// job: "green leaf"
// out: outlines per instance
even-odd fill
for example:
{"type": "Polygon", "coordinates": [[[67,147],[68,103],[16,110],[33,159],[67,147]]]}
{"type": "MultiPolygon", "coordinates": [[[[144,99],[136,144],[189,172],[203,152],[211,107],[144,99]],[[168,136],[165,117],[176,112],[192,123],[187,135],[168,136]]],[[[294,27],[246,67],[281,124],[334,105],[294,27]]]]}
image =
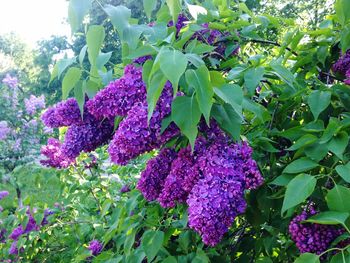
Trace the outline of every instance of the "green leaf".
{"type": "Polygon", "coordinates": [[[179,235],[179,239],[178,239],[180,247],[187,255],[188,251],[188,248],[191,242],[191,232],[189,231],[185,231],[183,232],[179,235]]]}
{"type": "Polygon", "coordinates": [[[203,7],[202,6],[189,4],[186,2],[185,2],[188,9],[192,17],[196,20],[197,20],[199,14],[207,15],[205,14],[207,14],[207,10],[203,7]]]}
{"type": "Polygon", "coordinates": [[[300,174],[293,179],[288,183],[283,203],[281,213],[282,214],[287,210],[305,201],[313,192],[316,185],[317,180],[312,176],[305,174],[300,174]]]}
{"type": "Polygon", "coordinates": [[[327,147],[325,147],[325,145],[318,143],[313,143],[315,144],[310,145],[305,148],[305,155],[315,161],[318,162],[321,160],[327,155],[328,151],[327,147]]]}
{"type": "Polygon", "coordinates": [[[246,69],[247,71],[247,66],[244,66],[240,65],[238,66],[233,68],[229,71],[228,76],[227,75],[228,80],[232,80],[237,79],[242,76],[243,73],[246,69]]]}
{"type": "Polygon", "coordinates": [[[349,203],[350,197],[350,189],[346,187],[339,185],[335,185],[332,189],[327,192],[326,198],[327,204],[330,210],[341,212],[350,212],[350,201],[349,203]]]}
{"type": "Polygon", "coordinates": [[[300,255],[294,262],[295,263],[320,263],[320,261],[319,256],[318,256],[314,254],[308,253],[304,253],[300,255]]]}
{"type": "Polygon", "coordinates": [[[147,257],[148,262],[152,262],[152,261],[156,256],[160,249],[161,249],[164,238],[164,234],[162,231],[158,231],[148,230],[143,234],[141,244],[144,251],[147,257]]]}
{"type": "Polygon", "coordinates": [[[157,0],[143,0],[143,6],[146,14],[149,19],[151,18],[152,12],[157,6],[157,0]]]}
{"type": "Polygon", "coordinates": [[[79,61],[80,65],[83,65],[83,63],[87,50],[87,45],[84,45],[84,46],[81,50],[79,54],[79,61]]]}
{"type": "Polygon", "coordinates": [[[340,42],[341,48],[343,53],[347,53],[346,52],[350,47],[350,24],[348,24],[342,31],[340,34],[341,37],[340,42]]]}
{"type": "Polygon", "coordinates": [[[182,0],[166,0],[167,5],[169,9],[169,10],[174,22],[174,26],[176,24],[178,17],[182,9],[182,0]]]}
{"type": "Polygon", "coordinates": [[[142,78],[144,82],[148,84],[149,82],[149,76],[153,66],[153,62],[152,60],[148,60],[143,64],[142,71],[142,78]]]}
{"type": "Polygon", "coordinates": [[[214,87],[214,91],[216,95],[226,103],[231,105],[232,107],[239,116],[243,119],[242,112],[243,91],[241,87],[235,84],[225,84],[219,87],[214,87]]]}
{"type": "Polygon", "coordinates": [[[76,32],[79,28],[82,23],[85,16],[91,7],[92,1],[93,0],[71,0],[69,1],[68,12],[68,20],[71,26],[72,32],[76,32]]]}
{"type": "Polygon", "coordinates": [[[272,72],[291,87],[294,89],[294,85],[295,81],[294,75],[285,67],[280,64],[277,60],[275,60],[270,63],[271,68],[275,71],[272,72]]]}
{"type": "Polygon", "coordinates": [[[186,57],[184,54],[177,50],[166,50],[164,51],[159,53],[159,65],[166,78],[172,83],[174,91],[174,95],[177,91],[178,87],[178,83],[180,78],[186,70],[188,62],[186,57]]]}
{"type": "Polygon", "coordinates": [[[74,96],[76,100],[78,103],[81,115],[82,119],[83,118],[84,110],[85,97],[86,81],[84,80],[85,81],[80,81],[75,85],[74,90],[74,96]]]}
{"type": "Polygon", "coordinates": [[[291,180],[295,178],[295,175],[289,174],[283,174],[279,176],[273,180],[270,184],[281,186],[286,186],[291,180]]]}
{"type": "Polygon", "coordinates": [[[73,67],[69,69],[65,75],[65,76],[62,82],[62,95],[63,99],[67,99],[68,96],[70,91],[72,90],[79,80],[82,74],[81,69],[74,67],[73,67]]]}
{"type": "Polygon", "coordinates": [[[97,58],[96,63],[96,68],[100,70],[102,69],[105,64],[109,61],[112,55],[112,52],[104,53],[100,52],[100,53],[97,58]]]}
{"type": "Polygon", "coordinates": [[[349,216],[349,213],[343,212],[329,211],[325,211],[327,212],[322,212],[315,215],[311,217],[304,221],[307,222],[320,224],[331,225],[335,225],[339,224],[346,225],[346,221],[349,216]]]}
{"type": "Polygon", "coordinates": [[[56,65],[57,65],[57,77],[60,78],[62,73],[71,65],[76,62],[76,57],[72,57],[74,58],[68,58],[59,60],[56,65]]]}
{"type": "Polygon", "coordinates": [[[124,29],[129,26],[129,20],[131,17],[131,10],[124,6],[120,5],[118,6],[106,5],[104,9],[110,18],[111,21],[113,25],[116,29],[119,35],[120,39],[124,40],[123,35],[124,29]]]}
{"type": "Polygon", "coordinates": [[[180,97],[176,97],[172,104],[172,118],[173,120],[187,138],[188,138],[193,150],[195,140],[198,132],[197,125],[199,122],[201,114],[198,103],[194,96],[191,97],[181,96],[180,97]]]}
{"type": "Polygon", "coordinates": [[[349,162],[345,165],[339,165],[335,167],[337,168],[335,168],[338,174],[348,183],[350,183],[350,162],[349,162]]]}
{"type": "Polygon", "coordinates": [[[343,159],[343,153],[345,150],[348,144],[349,138],[347,133],[343,131],[339,133],[334,137],[333,138],[328,144],[328,149],[335,154],[338,158],[343,159]]]}
{"type": "Polygon", "coordinates": [[[241,118],[232,107],[231,105],[224,103],[226,104],[222,105],[214,104],[212,110],[212,115],[217,122],[219,123],[220,127],[230,134],[235,140],[239,140],[240,136],[241,124],[241,118]]]}
{"type": "Polygon", "coordinates": [[[263,78],[263,77],[265,70],[263,67],[258,67],[256,68],[251,68],[246,71],[244,75],[245,85],[247,88],[250,95],[253,95],[255,92],[255,90],[260,82],[263,78]]]}
{"type": "Polygon", "coordinates": [[[350,1],[346,0],[337,0],[334,5],[335,10],[336,12],[336,16],[339,22],[343,25],[345,25],[348,21],[350,18],[350,1]]]}
{"type": "Polygon", "coordinates": [[[210,121],[210,115],[212,104],[212,98],[214,94],[213,88],[211,85],[209,72],[205,64],[196,70],[188,70],[186,73],[186,79],[189,86],[195,88],[197,100],[199,104],[199,107],[205,118],[208,125],[210,121]]]}
{"type": "Polygon", "coordinates": [[[303,157],[299,159],[298,159],[287,165],[283,171],[283,173],[298,173],[310,170],[318,166],[318,163],[309,159],[310,158],[303,157]]]}
{"type": "Polygon", "coordinates": [[[328,142],[333,136],[335,134],[339,131],[342,127],[338,119],[331,117],[327,126],[327,127],[322,136],[320,139],[320,143],[322,144],[328,142]]]}
{"type": "Polygon", "coordinates": [[[123,41],[127,43],[130,50],[133,50],[137,48],[139,41],[139,39],[144,29],[144,27],[139,25],[130,25],[126,27],[125,27],[123,31],[123,41]]]}
{"type": "Polygon", "coordinates": [[[177,263],[178,262],[175,257],[171,256],[168,257],[163,260],[162,259],[162,263],[177,263]]]}
{"type": "Polygon", "coordinates": [[[202,59],[199,55],[190,53],[186,53],[185,55],[188,61],[194,65],[194,66],[198,68],[206,64],[204,62],[202,59]]]}
{"type": "Polygon", "coordinates": [[[320,113],[326,109],[330,103],[331,96],[331,92],[327,91],[314,90],[308,97],[308,104],[313,115],[316,121],[320,113]]]}
{"type": "Polygon", "coordinates": [[[307,146],[315,142],[318,138],[315,136],[311,134],[306,134],[296,141],[291,147],[287,148],[287,150],[292,151],[296,150],[303,147],[307,146]]]}
{"type": "Polygon", "coordinates": [[[154,110],[156,106],[156,104],[163,90],[164,86],[166,82],[166,79],[161,71],[158,71],[157,73],[153,75],[151,80],[150,81],[149,87],[147,87],[147,93],[148,113],[148,122],[151,118],[154,110]]]}
{"type": "Polygon", "coordinates": [[[91,65],[96,66],[96,61],[103,43],[105,36],[105,34],[104,27],[99,25],[93,25],[91,26],[90,26],[87,33],[86,38],[88,49],[88,57],[91,64],[91,65]]]}

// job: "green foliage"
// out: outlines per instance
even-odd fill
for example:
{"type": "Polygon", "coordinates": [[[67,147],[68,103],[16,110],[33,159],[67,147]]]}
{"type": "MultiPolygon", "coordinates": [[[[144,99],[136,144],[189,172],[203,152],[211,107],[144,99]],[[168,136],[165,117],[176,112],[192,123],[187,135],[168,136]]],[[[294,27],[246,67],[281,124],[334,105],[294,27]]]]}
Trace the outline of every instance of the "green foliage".
{"type": "MultiPolygon", "coordinates": [[[[50,186],[57,185],[61,198],[49,187],[53,194],[52,198],[63,204],[64,210],[56,210],[49,225],[19,241],[25,250],[22,255],[24,261],[79,262],[83,261],[102,262],[247,262],[318,262],[324,257],[308,253],[299,255],[288,233],[288,225],[293,217],[311,203],[315,203],[320,213],[302,222],[340,226],[349,233],[349,171],[350,93],[347,85],[341,84],[345,76],[335,75],[332,68],[341,50],[345,52],[349,47],[349,3],[344,0],[336,1],[334,9],[326,10],[325,1],[317,0],[307,3],[303,1],[280,1],[281,8],[271,11],[271,5],[276,1],[269,1],[263,6],[257,1],[183,1],[177,0],[157,1],[145,0],[135,5],[134,1],[109,1],[95,2],[70,0],[69,17],[73,32],[78,32],[73,48],[77,56],[56,62],[50,82],[62,80],[62,96],[67,98],[73,89],[82,111],[86,95],[91,97],[111,80],[120,76],[120,67],[141,56],[151,55],[152,59],[143,64],[143,79],[147,86],[148,120],[151,117],[166,81],[171,81],[175,93],[183,92],[173,100],[171,116],[162,123],[166,127],[172,120],[181,130],[180,138],[169,143],[181,147],[189,142],[193,149],[201,116],[208,123],[212,117],[233,140],[246,140],[254,149],[254,156],[267,183],[256,190],[246,191],[247,208],[244,214],[238,216],[221,243],[214,247],[205,247],[198,235],[187,227],[186,205],[164,210],[155,202],[147,202],[135,188],[138,176],[153,153],[135,160],[125,167],[110,165],[105,147],[97,150],[97,164],[87,166],[92,163],[91,155],[83,154],[74,166],[57,174],[50,186]],[[226,49],[221,55],[216,48],[193,37],[205,22],[210,29],[217,29],[226,34],[220,41],[226,49]],[[179,13],[194,17],[177,33],[174,27],[166,27],[169,20],[177,21],[179,13]],[[87,249],[87,245],[93,238],[103,242],[103,252],[94,258],[87,249]],[[90,15],[90,25],[81,25],[89,9],[94,10],[90,15]],[[292,21],[298,14],[302,20],[308,10],[310,19],[306,22],[292,21]],[[133,190],[126,193],[118,192],[125,183],[133,190]],[[154,26],[144,25],[145,21],[155,22],[154,26]],[[239,47],[238,54],[230,54],[239,47]]],[[[23,211],[6,204],[5,208],[14,213],[1,214],[8,229],[12,229],[20,223],[26,224],[28,220],[23,211]]],[[[339,253],[335,254],[325,252],[324,256],[331,262],[349,258],[348,247],[338,248],[336,242],[328,248],[339,253]]],[[[36,205],[34,196],[24,200],[25,204],[36,205]]],[[[46,200],[39,204],[41,210],[53,204],[46,200]]],[[[10,243],[0,244],[1,251],[7,251],[10,243]]],[[[41,221],[42,211],[35,214],[35,220],[41,221]]]]}

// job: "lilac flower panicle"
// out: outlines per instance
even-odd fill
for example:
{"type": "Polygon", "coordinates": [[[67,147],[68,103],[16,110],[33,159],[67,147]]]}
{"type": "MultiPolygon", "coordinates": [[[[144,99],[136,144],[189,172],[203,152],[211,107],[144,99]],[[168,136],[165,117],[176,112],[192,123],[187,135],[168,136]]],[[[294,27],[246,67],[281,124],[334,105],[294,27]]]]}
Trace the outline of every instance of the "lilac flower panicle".
{"type": "Polygon", "coordinates": [[[243,193],[244,189],[242,183],[234,179],[222,178],[219,176],[214,175],[205,177],[196,184],[192,190],[187,200],[189,219],[189,226],[200,234],[204,243],[211,246],[215,246],[222,238],[232,224],[236,216],[244,212],[246,207],[243,193]]]}
{"type": "Polygon", "coordinates": [[[19,226],[15,228],[9,236],[9,238],[16,241],[16,239],[17,241],[19,237],[25,233],[25,231],[21,225],[19,225],[19,226]]]}
{"type": "Polygon", "coordinates": [[[65,137],[64,142],[61,147],[62,153],[69,158],[72,159],[76,158],[82,151],[87,152],[93,151],[98,147],[108,142],[112,135],[113,131],[113,127],[109,121],[106,120],[101,123],[99,122],[91,123],[87,123],[83,125],[73,125],[69,127],[66,133],[65,137]]]}
{"type": "Polygon", "coordinates": [[[346,79],[344,81],[345,84],[350,85],[350,66],[349,68],[346,72],[345,77],[346,75],[346,79]]]}
{"type": "Polygon", "coordinates": [[[144,56],[134,59],[133,62],[134,63],[141,65],[142,65],[148,60],[152,59],[152,56],[151,55],[147,55],[145,56],[144,56]]]}
{"type": "Polygon", "coordinates": [[[131,191],[130,187],[127,185],[123,185],[121,189],[120,190],[121,193],[126,193],[131,191]]]}
{"type": "Polygon", "coordinates": [[[115,133],[113,138],[109,146],[108,151],[113,162],[121,165],[125,165],[132,159],[144,153],[159,147],[168,140],[179,133],[179,131],[175,125],[171,125],[161,134],[161,126],[163,118],[167,116],[171,112],[172,92],[171,84],[168,81],[158,101],[149,123],[147,117],[148,112],[146,103],[141,103],[135,104],[129,112],[127,117],[121,122],[118,129],[115,133]]]}
{"type": "Polygon", "coordinates": [[[91,251],[92,255],[96,256],[96,255],[100,254],[103,248],[102,242],[101,244],[98,240],[95,239],[93,240],[89,243],[89,245],[88,249],[91,251]]]}
{"type": "Polygon", "coordinates": [[[0,121],[0,140],[5,140],[10,133],[11,133],[11,128],[9,127],[7,122],[5,121],[0,121]]]}
{"type": "Polygon", "coordinates": [[[48,141],[47,145],[42,147],[41,152],[43,155],[47,157],[47,159],[45,160],[41,160],[40,163],[46,166],[50,167],[59,168],[57,169],[65,168],[69,167],[73,162],[74,164],[74,159],[68,157],[62,152],[61,148],[61,144],[59,140],[53,138],[49,138],[48,141]]]}
{"type": "Polygon", "coordinates": [[[42,95],[38,97],[34,96],[35,95],[30,95],[30,99],[26,98],[24,100],[26,110],[29,115],[34,115],[37,110],[45,108],[45,99],[44,95],[42,95]]]}
{"type": "Polygon", "coordinates": [[[97,118],[113,118],[116,116],[126,116],[128,112],[133,106],[139,102],[144,102],[146,99],[146,86],[142,79],[142,67],[136,67],[131,64],[126,66],[124,70],[124,74],[121,78],[116,80],[112,82],[106,87],[97,93],[94,98],[87,102],[88,111],[92,114],[97,118]]]}
{"type": "Polygon", "coordinates": [[[176,156],[176,152],[172,149],[168,148],[163,148],[157,156],[148,161],[147,164],[146,169],[141,173],[141,177],[137,183],[137,187],[148,201],[152,201],[157,199],[163,187],[165,178],[168,176],[170,169],[172,163],[176,156]]]}
{"type": "MultiPolygon", "coordinates": [[[[177,22],[175,26],[176,29],[176,38],[180,37],[179,36],[179,34],[182,28],[184,28],[186,26],[186,22],[188,22],[188,18],[183,14],[179,14],[177,22]]],[[[169,27],[170,27],[174,26],[174,21],[169,21],[167,25],[169,27]]]]}
{"type": "Polygon", "coordinates": [[[9,192],[7,191],[0,191],[0,200],[1,200],[8,196],[9,194],[9,192]]]}
{"type": "Polygon", "coordinates": [[[331,244],[336,238],[344,233],[344,230],[334,225],[324,225],[313,223],[301,223],[310,217],[317,214],[317,212],[311,205],[309,208],[304,210],[301,214],[292,219],[289,225],[289,232],[292,239],[301,253],[314,253],[319,255],[328,249],[331,244]]]}
{"type": "Polygon", "coordinates": [[[169,175],[165,178],[164,186],[158,198],[159,203],[164,207],[174,207],[178,203],[185,203],[188,196],[193,187],[200,177],[199,168],[196,163],[197,158],[203,151],[205,147],[206,142],[204,138],[200,137],[196,139],[195,148],[193,154],[190,146],[187,147],[180,150],[178,154],[176,159],[172,162],[170,171],[169,175]]]}
{"type": "Polygon", "coordinates": [[[5,78],[2,80],[2,84],[3,83],[9,87],[12,88],[16,88],[18,85],[18,79],[16,77],[12,77],[10,74],[6,74],[5,78]]]}
{"type": "Polygon", "coordinates": [[[44,124],[48,127],[53,128],[64,127],[74,125],[81,125],[88,122],[94,122],[97,120],[91,116],[88,112],[85,107],[83,118],[82,118],[78,103],[75,98],[70,98],[65,101],[60,102],[54,106],[48,109],[42,116],[42,120],[44,124]]]}
{"type": "Polygon", "coordinates": [[[332,66],[332,70],[337,73],[339,73],[343,75],[346,75],[346,73],[350,68],[350,48],[345,54],[340,57],[336,63],[332,66]]]}
{"type": "Polygon", "coordinates": [[[11,245],[8,253],[11,255],[18,255],[19,253],[19,251],[17,247],[17,241],[14,241],[11,245]]]}

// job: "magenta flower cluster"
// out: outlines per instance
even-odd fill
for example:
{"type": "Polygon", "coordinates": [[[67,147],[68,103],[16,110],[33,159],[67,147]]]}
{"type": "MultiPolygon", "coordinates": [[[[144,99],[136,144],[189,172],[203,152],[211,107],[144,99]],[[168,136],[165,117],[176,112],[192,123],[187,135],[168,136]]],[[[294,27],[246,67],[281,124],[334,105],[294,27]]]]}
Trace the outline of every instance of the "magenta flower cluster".
{"type": "Polygon", "coordinates": [[[170,171],[171,165],[173,161],[176,157],[176,153],[173,149],[167,148],[163,148],[156,157],[148,161],[146,168],[141,174],[141,178],[139,180],[137,184],[137,188],[142,192],[145,198],[149,201],[153,201],[157,199],[161,192],[163,188],[164,182],[170,171]]]}
{"type": "Polygon", "coordinates": [[[145,101],[146,97],[146,86],[142,79],[142,67],[136,67],[131,64],[126,66],[124,70],[124,74],[121,78],[116,80],[112,82],[104,89],[97,93],[93,99],[87,102],[87,106],[88,110],[92,114],[97,118],[113,118],[116,116],[126,116],[128,112],[136,103],[145,101]]]}
{"type": "Polygon", "coordinates": [[[339,58],[337,62],[333,65],[332,70],[335,72],[345,76],[344,84],[350,85],[350,48],[346,53],[339,58]]]}
{"type": "Polygon", "coordinates": [[[2,83],[3,83],[9,87],[12,88],[16,88],[18,85],[18,81],[17,77],[13,77],[9,74],[6,74],[5,78],[3,78],[2,83]]]}
{"type": "Polygon", "coordinates": [[[233,143],[219,131],[217,126],[213,122],[212,129],[203,129],[208,133],[197,138],[193,153],[190,147],[183,148],[176,154],[170,149],[163,149],[158,156],[150,160],[147,164],[146,170],[142,174],[137,187],[149,201],[157,200],[164,207],[173,207],[179,203],[188,203],[189,226],[200,234],[204,243],[214,247],[222,238],[232,224],[236,216],[244,212],[247,204],[244,199],[244,190],[249,189],[255,189],[264,182],[256,163],[252,158],[252,149],[245,143],[237,144],[233,143]],[[167,161],[172,163],[166,165],[167,161]]]}
{"type": "Polygon", "coordinates": [[[85,109],[84,114],[82,118],[78,103],[75,98],[70,98],[65,101],[60,102],[54,106],[49,108],[42,116],[41,118],[44,124],[48,127],[52,128],[65,127],[73,125],[81,125],[88,122],[94,122],[95,120],[85,109]]]}
{"type": "Polygon", "coordinates": [[[1,200],[8,196],[9,194],[9,192],[7,191],[0,191],[0,200],[1,200]]]}
{"type": "Polygon", "coordinates": [[[40,224],[38,225],[35,220],[30,210],[30,208],[28,208],[26,212],[26,213],[28,217],[28,222],[24,228],[21,224],[19,226],[15,228],[9,236],[9,239],[13,240],[13,241],[9,250],[9,254],[14,255],[18,255],[20,251],[18,250],[17,246],[17,242],[20,237],[33,231],[39,231],[41,227],[47,224],[48,224],[48,222],[47,217],[53,213],[50,209],[46,209],[44,212],[44,217],[40,224]]]}
{"type": "Polygon", "coordinates": [[[42,154],[48,158],[41,161],[42,164],[57,168],[67,168],[70,164],[74,163],[75,158],[82,152],[89,152],[108,142],[112,136],[113,130],[113,123],[109,120],[104,120],[96,118],[88,112],[87,107],[84,107],[84,113],[82,117],[81,114],[78,103],[73,97],[50,108],[42,115],[42,119],[45,125],[50,128],[64,127],[68,126],[63,143],[53,138],[49,139],[48,144],[42,148],[42,154]]]}
{"type": "Polygon", "coordinates": [[[92,255],[96,256],[100,254],[103,248],[102,242],[101,244],[100,241],[99,241],[95,239],[93,240],[89,243],[88,250],[90,250],[92,254],[92,255]]]}
{"type": "Polygon", "coordinates": [[[26,111],[29,115],[33,115],[35,114],[37,110],[44,109],[45,107],[45,99],[44,95],[37,97],[33,95],[30,95],[30,97],[24,99],[24,103],[25,105],[26,111]]]}
{"type": "Polygon", "coordinates": [[[11,132],[11,128],[9,127],[7,122],[5,121],[0,121],[0,140],[3,140],[7,138],[7,137],[11,132]]]}
{"type": "Polygon", "coordinates": [[[311,253],[320,254],[327,250],[333,241],[345,231],[343,229],[333,225],[324,225],[313,223],[302,223],[310,217],[317,214],[317,212],[312,205],[307,208],[299,215],[292,219],[289,226],[289,232],[292,239],[301,253],[311,253]]]}
{"type": "Polygon", "coordinates": [[[148,111],[146,102],[140,102],[134,105],[128,113],[127,117],[121,122],[109,146],[108,151],[113,162],[121,165],[125,165],[132,159],[144,153],[160,147],[163,144],[171,138],[178,134],[178,130],[173,123],[161,134],[161,127],[162,121],[171,111],[171,103],[173,99],[172,92],[173,92],[171,84],[167,82],[158,101],[152,116],[149,122],[147,117],[148,111]]]}
{"type": "Polygon", "coordinates": [[[61,149],[61,142],[58,140],[54,138],[49,138],[48,141],[47,145],[43,146],[41,150],[41,153],[48,159],[40,160],[41,164],[50,167],[54,167],[59,169],[63,168],[67,168],[68,166],[74,162],[74,159],[69,158],[64,154],[63,153],[61,149]]]}

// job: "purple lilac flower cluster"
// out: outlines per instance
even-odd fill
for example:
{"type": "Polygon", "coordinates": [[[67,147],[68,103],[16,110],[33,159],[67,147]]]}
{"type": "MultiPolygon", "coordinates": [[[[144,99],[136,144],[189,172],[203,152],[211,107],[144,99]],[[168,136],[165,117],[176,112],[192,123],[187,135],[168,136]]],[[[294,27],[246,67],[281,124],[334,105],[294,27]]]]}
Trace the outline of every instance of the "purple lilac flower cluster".
{"type": "Polygon", "coordinates": [[[9,239],[13,240],[13,242],[9,250],[9,254],[12,255],[18,255],[21,250],[23,250],[23,248],[19,251],[17,247],[17,242],[20,237],[33,231],[39,231],[41,227],[47,224],[48,224],[48,222],[47,217],[53,213],[50,209],[46,209],[44,212],[44,217],[39,226],[38,224],[37,224],[30,210],[30,208],[28,208],[26,212],[27,215],[29,219],[27,224],[25,228],[21,225],[15,228],[9,236],[9,239]]]}
{"type": "Polygon", "coordinates": [[[70,98],[65,101],[60,102],[54,106],[49,108],[42,116],[41,118],[43,122],[47,127],[54,128],[64,127],[74,125],[80,125],[89,122],[94,122],[95,120],[89,112],[85,108],[83,118],[82,118],[78,103],[75,98],[70,98]]]}
{"type": "Polygon", "coordinates": [[[9,194],[9,192],[7,191],[0,191],[0,200],[1,200],[8,196],[9,194]]]}
{"type": "Polygon", "coordinates": [[[176,157],[176,153],[173,149],[165,148],[160,151],[159,155],[152,159],[148,161],[146,168],[141,174],[141,178],[139,180],[137,184],[137,189],[139,189],[148,201],[153,201],[157,199],[163,188],[164,182],[170,171],[171,164],[176,157]]]}
{"type": "Polygon", "coordinates": [[[99,241],[95,239],[93,240],[89,243],[88,250],[90,250],[93,256],[96,256],[100,254],[103,248],[102,242],[101,244],[100,241],[99,241]]]}
{"type": "Polygon", "coordinates": [[[10,132],[11,134],[11,128],[9,127],[7,122],[5,121],[0,121],[0,140],[3,140],[7,138],[5,137],[7,137],[10,132]]]}
{"type": "Polygon", "coordinates": [[[81,152],[89,152],[94,150],[98,147],[108,142],[112,135],[113,127],[109,121],[105,121],[101,122],[96,121],[95,123],[88,123],[81,125],[73,125],[69,127],[65,135],[65,138],[61,148],[63,154],[69,158],[73,159],[77,157],[81,152]]]}
{"type": "Polygon", "coordinates": [[[73,97],[50,108],[42,115],[42,119],[45,125],[50,128],[54,128],[68,126],[64,141],[62,144],[57,140],[50,138],[47,146],[42,147],[42,153],[49,159],[41,161],[43,165],[59,168],[67,168],[82,151],[87,152],[93,151],[98,147],[108,142],[112,136],[113,130],[113,126],[112,121],[108,120],[97,119],[89,113],[86,106],[84,108],[84,113],[82,118],[78,103],[73,97]]]}
{"type": "Polygon", "coordinates": [[[161,127],[162,121],[171,111],[171,103],[173,99],[172,92],[172,88],[171,83],[167,82],[158,101],[149,123],[147,117],[148,111],[146,102],[135,104],[128,113],[127,117],[121,122],[109,146],[108,151],[113,162],[124,166],[130,160],[144,153],[152,150],[158,148],[172,137],[178,134],[178,129],[172,124],[161,134],[161,127]]]}
{"type": "Polygon", "coordinates": [[[116,116],[126,116],[128,112],[136,103],[140,102],[144,102],[146,98],[146,86],[142,79],[142,67],[136,67],[131,64],[125,67],[124,72],[124,76],[112,82],[105,88],[98,92],[93,99],[87,102],[87,107],[89,111],[97,118],[113,118],[116,116]]]}
{"type": "Polygon", "coordinates": [[[199,137],[196,141],[195,146],[194,153],[189,146],[180,150],[178,154],[176,159],[172,162],[170,171],[164,182],[164,186],[158,198],[158,200],[163,207],[174,207],[178,203],[185,203],[188,196],[192,189],[195,184],[200,178],[199,167],[196,162],[198,157],[202,154],[205,148],[206,142],[203,137],[199,137]]]}
{"type": "Polygon", "coordinates": [[[150,160],[138,184],[138,188],[144,195],[147,200],[152,201],[157,199],[162,207],[173,207],[178,203],[188,203],[189,226],[200,234],[204,243],[208,245],[215,246],[222,238],[232,224],[236,216],[244,212],[247,204],[244,199],[244,190],[249,189],[255,189],[264,182],[256,163],[252,158],[252,149],[245,143],[232,143],[228,137],[220,130],[216,123],[212,121],[210,129],[203,122],[200,128],[202,135],[197,138],[193,153],[189,146],[180,150],[177,155],[170,149],[163,149],[158,156],[150,160]]]}
{"type": "MultiPolygon", "coordinates": [[[[185,28],[186,22],[188,22],[188,18],[183,14],[179,14],[178,19],[175,25],[176,31],[176,38],[180,37],[179,36],[180,31],[184,26],[185,28]]],[[[169,27],[175,26],[174,25],[174,21],[169,21],[167,25],[169,27]]]]}
{"type": "Polygon", "coordinates": [[[24,99],[25,106],[26,110],[29,115],[34,115],[36,111],[40,109],[44,109],[45,107],[45,99],[44,95],[42,95],[38,97],[34,96],[35,95],[30,95],[29,99],[27,98],[24,99]]]}
{"type": "Polygon", "coordinates": [[[332,70],[337,73],[339,73],[345,76],[346,78],[344,81],[345,84],[350,85],[350,48],[346,53],[339,58],[337,62],[333,65],[332,70]]]}
{"type": "Polygon", "coordinates": [[[290,223],[289,228],[289,232],[293,241],[295,242],[297,247],[301,253],[311,253],[320,254],[327,250],[333,241],[345,231],[337,226],[331,225],[324,225],[312,223],[301,223],[310,217],[317,214],[317,212],[312,205],[311,205],[300,214],[295,217],[290,223]]]}
{"type": "Polygon", "coordinates": [[[59,169],[63,168],[67,168],[68,166],[74,162],[74,159],[69,158],[65,155],[63,153],[61,149],[61,142],[58,140],[54,138],[49,138],[48,141],[47,145],[43,146],[41,150],[41,153],[48,159],[39,161],[44,165],[50,167],[54,167],[59,169]]]}
{"type": "Polygon", "coordinates": [[[5,78],[2,81],[4,84],[11,88],[16,88],[18,85],[18,79],[16,77],[12,77],[10,74],[6,74],[5,78]]]}

